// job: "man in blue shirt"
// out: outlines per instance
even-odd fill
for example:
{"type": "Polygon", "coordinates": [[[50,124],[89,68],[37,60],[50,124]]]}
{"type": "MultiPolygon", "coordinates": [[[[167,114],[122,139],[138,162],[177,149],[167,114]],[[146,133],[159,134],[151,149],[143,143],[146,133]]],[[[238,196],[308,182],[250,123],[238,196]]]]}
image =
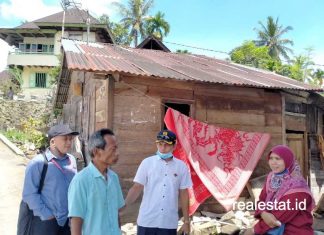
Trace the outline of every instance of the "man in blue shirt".
{"type": "Polygon", "coordinates": [[[118,158],[117,142],[113,132],[108,129],[102,129],[92,134],[88,143],[88,149],[92,160],[88,166],[75,176],[70,185],[68,194],[69,212],[69,216],[71,219],[71,231],[72,235],[121,235],[119,223],[118,210],[124,206],[124,201],[118,177],[116,173],[109,168],[117,162],[118,158]]]}
{"type": "Polygon", "coordinates": [[[48,162],[48,167],[41,193],[39,195],[38,191],[41,175],[44,164],[44,158],[42,155],[38,155],[31,160],[26,169],[23,191],[23,201],[28,204],[29,208],[33,211],[34,217],[31,226],[31,235],[70,235],[70,231],[68,219],[68,208],[67,195],[69,184],[77,171],[75,158],[71,155],[67,153],[71,147],[73,138],[80,133],[71,130],[68,125],[59,124],[54,126],[49,130],[48,135],[50,146],[45,152],[45,156],[48,162]]]}

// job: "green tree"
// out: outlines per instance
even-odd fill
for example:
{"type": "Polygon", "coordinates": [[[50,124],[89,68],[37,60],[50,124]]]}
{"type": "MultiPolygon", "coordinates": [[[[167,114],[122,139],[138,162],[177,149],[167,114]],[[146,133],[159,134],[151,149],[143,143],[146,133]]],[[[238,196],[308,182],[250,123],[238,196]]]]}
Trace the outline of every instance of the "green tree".
{"type": "Polygon", "coordinates": [[[105,14],[104,14],[98,18],[99,22],[107,25],[108,27],[111,31],[115,40],[116,44],[121,45],[130,45],[132,39],[129,35],[129,32],[127,28],[121,24],[117,23],[115,23],[109,20],[109,16],[105,14]]]}
{"type": "Polygon", "coordinates": [[[170,31],[170,26],[168,22],[164,19],[164,13],[158,11],[156,15],[152,17],[147,20],[147,25],[146,27],[147,35],[153,35],[157,38],[162,41],[164,36],[167,36],[170,31]]]}
{"type": "Polygon", "coordinates": [[[188,49],[180,50],[182,49],[178,49],[177,48],[176,53],[181,54],[190,54],[192,53],[187,50],[188,49]]]}
{"type": "Polygon", "coordinates": [[[250,41],[246,41],[240,46],[234,49],[230,52],[230,57],[233,62],[250,66],[258,68],[266,68],[267,70],[267,66],[270,66],[269,63],[274,61],[271,58],[268,53],[268,49],[266,46],[258,47],[256,46],[254,42],[250,41]]]}
{"type": "Polygon", "coordinates": [[[148,13],[151,8],[153,5],[153,0],[128,0],[128,2],[127,6],[117,2],[114,2],[114,4],[118,9],[120,14],[122,15],[121,24],[130,30],[130,37],[132,37],[134,41],[135,47],[138,45],[138,36],[140,35],[142,39],[146,36],[145,24],[146,24],[149,17],[148,18],[148,13]]]}
{"type": "Polygon", "coordinates": [[[322,86],[323,84],[324,75],[324,71],[320,69],[315,69],[317,70],[313,71],[312,75],[313,81],[314,84],[322,86]]]}
{"type": "Polygon", "coordinates": [[[293,60],[290,69],[291,73],[290,77],[299,81],[304,82],[311,82],[312,80],[311,73],[312,75],[312,69],[308,66],[310,66],[314,64],[311,60],[310,57],[303,55],[298,55],[300,56],[296,56],[293,60]]]}
{"type": "Polygon", "coordinates": [[[253,29],[257,32],[258,38],[255,42],[257,46],[267,46],[269,49],[269,55],[274,59],[280,60],[280,56],[282,56],[286,59],[288,60],[289,59],[288,52],[292,54],[292,49],[286,46],[289,45],[293,46],[293,41],[288,39],[282,39],[282,36],[286,33],[293,29],[291,26],[284,27],[281,25],[279,25],[279,18],[277,18],[275,22],[271,16],[268,16],[266,25],[264,25],[260,20],[259,23],[262,29],[253,29]]]}
{"type": "Polygon", "coordinates": [[[23,84],[22,71],[23,70],[16,66],[12,67],[9,67],[9,72],[12,76],[13,80],[13,82],[19,86],[21,88],[23,84]]]}

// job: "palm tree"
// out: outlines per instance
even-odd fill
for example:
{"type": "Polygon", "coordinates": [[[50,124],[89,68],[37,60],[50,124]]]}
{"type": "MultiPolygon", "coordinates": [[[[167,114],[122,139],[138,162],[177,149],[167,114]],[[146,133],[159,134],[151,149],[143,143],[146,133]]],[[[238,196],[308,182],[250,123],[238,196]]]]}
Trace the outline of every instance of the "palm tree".
{"type": "Polygon", "coordinates": [[[288,52],[292,53],[292,50],[285,45],[293,45],[293,41],[288,39],[283,39],[281,38],[284,34],[293,29],[291,26],[284,27],[281,25],[279,25],[279,18],[277,18],[275,22],[271,16],[268,16],[266,25],[259,21],[260,26],[261,24],[261,29],[253,29],[257,32],[258,38],[260,40],[256,40],[255,42],[257,46],[267,46],[269,49],[269,54],[273,59],[277,59],[280,60],[280,56],[282,56],[286,59],[289,60],[288,52]]]}
{"type": "Polygon", "coordinates": [[[153,5],[153,0],[128,0],[128,2],[127,6],[117,2],[114,2],[114,5],[118,8],[120,13],[122,16],[121,22],[126,28],[130,29],[130,36],[134,38],[134,42],[135,46],[136,47],[138,43],[138,36],[140,35],[142,39],[145,37],[146,33],[145,27],[144,26],[146,22],[149,17],[147,15],[150,9],[153,5]]]}
{"type": "Polygon", "coordinates": [[[290,68],[291,74],[290,76],[294,79],[298,80],[302,82],[308,82],[312,80],[311,73],[312,73],[312,69],[310,69],[310,66],[314,65],[314,63],[308,56],[302,55],[298,55],[300,56],[296,56],[292,61],[291,67],[290,68]]]}
{"type": "Polygon", "coordinates": [[[148,19],[147,22],[147,35],[153,35],[157,38],[162,41],[164,36],[167,36],[170,30],[170,26],[168,22],[164,19],[164,13],[158,11],[156,15],[155,16],[148,19]]]}
{"type": "Polygon", "coordinates": [[[320,69],[317,69],[317,70],[313,72],[312,76],[315,84],[317,84],[321,86],[323,85],[324,75],[324,71],[320,69]]]}

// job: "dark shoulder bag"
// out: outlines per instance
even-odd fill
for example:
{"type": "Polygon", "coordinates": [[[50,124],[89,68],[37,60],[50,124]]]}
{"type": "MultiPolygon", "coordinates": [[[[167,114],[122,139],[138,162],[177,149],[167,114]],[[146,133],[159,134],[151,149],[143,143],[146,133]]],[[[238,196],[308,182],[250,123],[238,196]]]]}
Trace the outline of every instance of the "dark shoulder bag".
{"type": "MultiPolygon", "coordinates": [[[[31,211],[27,204],[22,200],[20,204],[18,220],[17,229],[17,235],[29,235],[31,231],[31,226],[34,215],[32,209],[31,211]]],[[[48,162],[44,152],[43,154],[44,159],[44,163],[41,175],[40,182],[38,190],[38,192],[40,195],[43,187],[46,174],[48,166],[48,162]]]]}

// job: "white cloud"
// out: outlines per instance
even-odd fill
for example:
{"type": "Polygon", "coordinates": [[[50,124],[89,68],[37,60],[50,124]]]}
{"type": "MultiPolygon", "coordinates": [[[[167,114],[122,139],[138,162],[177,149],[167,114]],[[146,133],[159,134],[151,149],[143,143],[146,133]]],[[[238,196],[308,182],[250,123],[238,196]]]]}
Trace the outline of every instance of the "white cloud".
{"type": "MultiPolygon", "coordinates": [[[[62,9],[60,5],[60,1],[55,1],[54,5],[47,5],[41,0],[9,0],[9,2],[0,3],[0,17],[6,20],[17,19],[31,21],[53,14],[62,11],[62,9]]],[[[89,9],[90,13],[95,16],[99,16],[103,14],[107,14],[111,16],[115,15],[116,9],[110,4],[113,2],[118,2],[122,0],[84,0],[80,1],[75,1],[81,3],[81,9],[89,9]]]]}
{"type": "MultiPolygon", "coordinates": [[[[324,65],[324,51],[315,51],[313,58],[313,60],[315,63],[316,64],[324,65]]],[[[322,65],[322,69],[324,70],[324,68],[322,65]]]]}
{"type": "Polygon", "coordinates": [[[62,8],[58,5],[54,6],[53,5],[49,6],[44,4],[45,3],[41,0],[27,0],[29,1],[21,0],[10,0],[8,3],[4,2],[0,4],[0,16],[5,19],[7,20],[14,19],[18,19],[30,21],[35,20],[42,17],[53,14],[60,11],[61,9],[62,8]]]}
{"type": "Polygon", "coordinates": [[[101,16],[102,14],[106,14],[110,16],[111,19],[116,17],[117,13],[117,11],[115,7],[110,3],[115,2],[121,2],[121,0],[83,0],[81,1],[80,1],[82,5],[82,9],[89,9],[90,13],[91,14],[95,17],[101,16]]]}
{"type": "Polygon", "coordinates": [[[0,53],[1,51],[0,56],[0,72],[2,71],[6,68],[7,64],[7,58],[10,47],[6,42],[0,39],[0,53]]]}

